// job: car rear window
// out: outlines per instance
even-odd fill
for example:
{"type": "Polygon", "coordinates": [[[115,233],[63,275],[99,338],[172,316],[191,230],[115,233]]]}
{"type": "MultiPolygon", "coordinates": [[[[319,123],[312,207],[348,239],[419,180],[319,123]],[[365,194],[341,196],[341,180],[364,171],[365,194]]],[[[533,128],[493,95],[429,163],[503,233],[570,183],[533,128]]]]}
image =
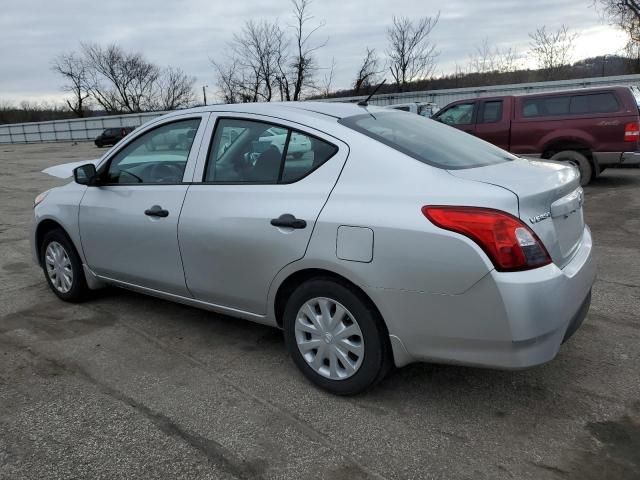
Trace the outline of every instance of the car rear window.
{"type": "Polygon", "coordinates": [[[344,118],[338,121],[344,125],[424,163],[443,169],[461,169],[472,168],[511,161],[517,157],[501,149],[468,134],[430,119],[416,115],[412,116],[394,112],[375,112],[370,114],[358,115],[344,118]]]}

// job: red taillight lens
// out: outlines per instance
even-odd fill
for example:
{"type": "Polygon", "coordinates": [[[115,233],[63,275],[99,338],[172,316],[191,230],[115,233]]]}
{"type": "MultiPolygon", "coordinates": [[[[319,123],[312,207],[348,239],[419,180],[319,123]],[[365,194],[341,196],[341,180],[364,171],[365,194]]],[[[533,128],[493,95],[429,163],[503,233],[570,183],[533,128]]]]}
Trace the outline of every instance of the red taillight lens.
{"type": "Polygon", "coordinates": [[[640,138],[640,124],[637,122],[626,123],[625,127],[624,140],[627,141],[638,141],[640,138]]]}
{"type": "Polygon", "coordinates": [[[549,264],[551,260],[547,251],[533,231],[526,226],[521,220],[505,212],[491,209],[476,207],[436,206],[424,206],[421,211],[432,223],[443,229],[452,231],[466,236],[476,242],[490,258],[497,270],[502,271],[516,271],[527,270],[549,264]]]}

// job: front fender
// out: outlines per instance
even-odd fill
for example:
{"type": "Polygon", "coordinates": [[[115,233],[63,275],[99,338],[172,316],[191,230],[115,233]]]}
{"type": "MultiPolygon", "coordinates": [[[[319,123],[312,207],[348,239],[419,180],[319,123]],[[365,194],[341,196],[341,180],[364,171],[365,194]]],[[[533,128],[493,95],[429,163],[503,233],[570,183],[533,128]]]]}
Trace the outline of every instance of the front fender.
{"type": "Polygon", "coordinates": [[[39,205],[34,208],[34,215],[32,229],[32,251],[39,264],[38,254],[37,235],[39,227],[47,220],[57,223],[67,233],[78,253],[83,263],[86,263],[81,241],[78,218],[79,216],[79,206],[87,187],[73,182],[63,186],[52,189],[47,196],[39,205]]]}

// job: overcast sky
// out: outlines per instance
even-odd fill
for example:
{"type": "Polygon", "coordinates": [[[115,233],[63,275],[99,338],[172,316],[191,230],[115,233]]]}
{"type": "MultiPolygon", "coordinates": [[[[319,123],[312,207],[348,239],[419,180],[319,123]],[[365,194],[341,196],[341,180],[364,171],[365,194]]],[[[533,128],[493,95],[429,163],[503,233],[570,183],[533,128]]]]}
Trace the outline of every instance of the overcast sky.
{"type": "MultiPolygon", "coordinates": [[[[277,19],[284,27],[290,24],[290,0],[105,0],[5,0],[0,13],[0,101],[61,99],[61,79],[50,70],[51,60],[61,52],[77,49],[80,42],[116,43],[127,49],[139,51],[157,64],[177,66],[197,78],[197,88],[207,83],[214,94],[215,82],[209,58],[224,58],[225,44],[247,19],[277,19]]],[[[564,23],[579,34],[575,58],[620,52],[625,37],[604,22],[587,0],[315,0],[311,9],[316,19],[327,23],[315,36],[316,42],[329,41],[317,55],[320,65],[330,66],[332,57],[336,59],[335,88],[348,88],[366,45],[384,53],[386,41],[385,31],[393,15],[416,17],[434,15],[441,9],[440,22],[432,33],[440,53],[437,73],[451,73],[456,63],[466,67],[469,54],[487,36],[493,45],[511,46],[525,54],[528,44],[527,34],[543,24],[554,29],[564,23]]]]}

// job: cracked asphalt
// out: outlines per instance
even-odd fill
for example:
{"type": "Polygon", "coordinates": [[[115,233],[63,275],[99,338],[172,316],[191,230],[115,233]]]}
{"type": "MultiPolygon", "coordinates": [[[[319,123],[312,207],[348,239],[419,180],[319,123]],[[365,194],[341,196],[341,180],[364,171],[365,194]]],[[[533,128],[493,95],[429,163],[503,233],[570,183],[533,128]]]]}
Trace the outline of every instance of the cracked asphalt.
{"type": "Polygon", "coordinates": [[[640,479],[640,169],[609,169],[586,190],[586,218],[593,232],[599,269],[590,312],[584,325],[549,364],[526,371],[509,372],[419,363],[395,371],[375,390],[357,397],[339,399],[309,385],[288,358],[280,331],[117,289],[101,290],[92,301],[81,305],[63,304],[48,290],[41,270],[31,263],[28,234],[33,197],[60,182],[39,172],[50,165],[98,157],[103,151],[86,144],[0,145],[0,479],[108,478],[315,479],[416,478],[471,479],[640,479]]]}

